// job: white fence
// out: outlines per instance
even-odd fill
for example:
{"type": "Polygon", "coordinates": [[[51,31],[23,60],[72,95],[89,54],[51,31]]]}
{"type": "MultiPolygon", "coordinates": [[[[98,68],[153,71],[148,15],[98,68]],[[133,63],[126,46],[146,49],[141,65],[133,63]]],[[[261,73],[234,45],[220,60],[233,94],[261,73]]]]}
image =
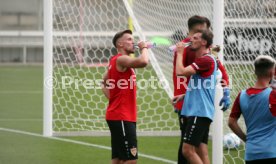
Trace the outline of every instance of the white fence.
{"type": "Polygon", "coordinates": [[[0,62],[3,63],[24,63],[22,64],[31,63],[42,63],[43,59],[43,32],[31,31],[0,31],[0,62]]]}

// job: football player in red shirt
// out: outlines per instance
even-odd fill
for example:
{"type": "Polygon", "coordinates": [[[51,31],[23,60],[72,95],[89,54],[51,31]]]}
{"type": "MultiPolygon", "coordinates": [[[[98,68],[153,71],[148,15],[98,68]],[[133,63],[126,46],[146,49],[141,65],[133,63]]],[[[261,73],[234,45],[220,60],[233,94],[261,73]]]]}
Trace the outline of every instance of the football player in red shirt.
{"type": "Polygon", "coordinates": [[[135,72],[133,68],[139,68],[146,67],[149,61],[148,55],[147,44],[144,42],[140,42],[138,46],[141,52],[140,56],[136,58],[133,58],[128,55],[134,53],[134,41],[131,30],[124,30],[114,35],[113,42],[114,46],[117,48],[118,54],[112,57],[110,60],[107,73],[104,77],[103,85],[102,89],[104,93],[109,100],[109,104],[107,108],[106,115],[106,120],[108,124],[111,134],[112,160],[112,164],[126,163],[131,164],[135,164],[138,158],[137,142],[136,129],[137,107],[136,100],[136,79],[135,72]]]}
{"type": "MultiPolygon", "coordinates": [[[[183,135],[183,131],[186,126],[186,122],[187,122],[186,118],[181,116],[180,114],[182,109],[184,96],[190,79],[190,76],[184,77],[176,76],[176,51],[174,55],[173,66],[173,76],[174,92],[174,96],[175,96],[172,101],[174,105],[175,111],[176,112],[178,113],[179,117],[179,122],[181,133],[181,138],[179,147],[178,152],[178,163],[180,164],[187,163],[187,161],[183,155],[182,152],[183,135]]],[[[186,43],[190,41],[192,36],[196,33],[200,31],[202,31],[209,28],[210,26],[210,22],[208,18],[201,16],[195,15],[191,17],[190,17],[188,21],[188,27],[189,31],[188,35],[182,42],[186,43]]],[[[224,111],[229,108],[230,104],[229,89],[228,90],[229,81],[227,73],[225,69],[219,60],[217,60],[219,70],[221,71],[223,80],[222,82],[222,86],[225,87],[224,94],[225,92],[223,99],[222,99],[220,104],[223,104],[223,108],[222,108],[224,111]],[[228,92],[228,97],[227,95],[228,92]]],[[[183,53],[183,66],[186,67],[192,64],[195,60],[195,51],[190,50],[190,47],[186,47],[184,52],[183,53]]]]}
{"type": "Polygon", "coordinates": [[[183,42],[177,43],[177,50],[176,73],[178,75],[191,77],[189,82],[184,101],[183,108],[182,106],[181,116],[185,117],[187,121],[185,126],[182,130],[182,134],[184,134],[183,141],[182,151],[184,156],[188,159],[189,163],[210,163],[208,156],[208,140],[209,128],[212,121],[214,117],[215,109],[214,103],[216,86],[217,62],[214,56],[210,54],[209,49],[212,44],[213,40],[213,33],[209,30],[204,30],[194,34],[191,39],[191,50],[195,51],[195,60],[190,66],[184,67],[182,62],[183,60],[183,53],[185,49],[183,42]]]}

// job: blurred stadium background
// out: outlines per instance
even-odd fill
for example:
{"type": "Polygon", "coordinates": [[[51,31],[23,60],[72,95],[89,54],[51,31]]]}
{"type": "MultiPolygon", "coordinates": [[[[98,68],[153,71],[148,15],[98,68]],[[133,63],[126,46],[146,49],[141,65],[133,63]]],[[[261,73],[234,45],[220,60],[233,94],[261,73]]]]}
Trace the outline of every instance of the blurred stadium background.
{"type": "MultiPolygon", "coordinates": [[[[0,60],[1,64],[9,64],[7,63],[16,64],[42,64],[43,60],[43,0],[1,0],[0,12],[0,60]]],[[[242,0],[237,0],[231,1],[225,0],[225,14],[226,18],[225,27],[231,27],[228,25],[234,23],[229,19],[238,17],[241,18],[246,19],[247,17],[259,19],[259,21],[264,21],[259,25],[265,29],[267,23],[269,27],[275,23],[274,20],[276,16],[275,9],[275,1],[271,0],[254,0],[249,3],[242,2],[242,0]],[[233,12],[230,10],[236,10],[237,12],[233,12]],[[245,10],[249,8],[251,10],[245,10]],[[229,21],[226,21],[228,17],[229,21]]],[[[101,31],[106,30],[106,35],[114,32],[114,28],[118,22],[115,20],[110,20],[109,26],[106,26],[100,23],[106,21],[107,17],[103,15],[96,15],[95,13],[93,20],[99,23],[98,30],[101,31]]],[[[120,19],[120,24],[126,24],[126,29],[128,22],[128,14],[122,6],[120,16],[125,19],[120,19]]],[[[241,48],[244,43],[246,48],[252,51],[251,47],[246,46],[246,44],[251,44],[245,42],[240,44],[238,48],[241,48]]],[[[93,0],[92,3],[99,4],[104,4],[104,2],[100,3],[100,0],[93,0]]],[[[225,29],[230,34],[236,34],[231,29],[225,29]]],[[[269,52],[273,53],[275,57],[274,45],[269,52]]],[[[228,53],[228,55],[224,58],[229,59],[233,54],[228,53]]],[[[240,25],[240,27],[247,28],[254,28],[244,25],[240,25]]],[[[185,21],[183,19],[183,27],[187,28],[185,21]]],[[[269,41],[273,44],[275,44],[275,39],[269,41]]],[[[243,38],[235,38],[242,42],[243,38]]],[[[274,34],[275,28],[273,28],[271,34],[274,34]]],[[[256,33],[263,31],[253,30],[256,33]]],[[[176,30],[176,34],[183,35],[181,32],[179,34],[176,30]]],[[[110,54],[106,52],[107,58],[110,54]]],[[[225,40],[227,43],[232,40],[225,40]]],[[[236,39],[232,37],[229,39],[236,39]]],[[[93,14],[89,15],[93,17],[93,14]]],[[[56,23],[54,26],[58,26],[56,23]]],[[[236,33],[240,32],[236,30],[236,33]]]]}

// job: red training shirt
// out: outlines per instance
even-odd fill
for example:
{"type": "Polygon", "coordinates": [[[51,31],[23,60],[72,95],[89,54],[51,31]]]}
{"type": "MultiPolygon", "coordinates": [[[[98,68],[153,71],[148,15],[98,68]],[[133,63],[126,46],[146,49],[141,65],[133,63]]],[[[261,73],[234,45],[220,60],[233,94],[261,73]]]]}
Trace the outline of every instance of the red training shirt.
{"type": "MultiPolygon", "coordinates": [[[[174,92],[174,96],[180,95],[186,93],[186,92],[188,85],[190,77],[181,76],[183,77],[181,77],[176,75],[176,58],[177,56],[175,51],[173,62],[173,76],[174,92]]],[[[183,63],[184,67],[186,67],[193,63],[195,58],[195,52],[190,49],[190,47],[186,47],[183,53],[183,63]]],[[[175,104],[175,108],[179,110],[183,109],[182,108],[183,102],[183,100],[175,104]]],[[[185,43],[187,42],[190,42],[190,38],[185,38],[185,39],[181,41],[185,43]]]]}
{"type": "Polygon", "coordinates": [[[106,115],[106,120],[121,120],[125,121],[136,122],[137,116],[136,92],[136,76],[133,68],[129,68],[124,72],[119,72],[117,69],[116,65],[116,61],[119,56],[121,56],[121,54],[116,54],[118,55],[112,57],[109,64],[107,85],[110,93],[109,104],[107,108],[106,115]]]}

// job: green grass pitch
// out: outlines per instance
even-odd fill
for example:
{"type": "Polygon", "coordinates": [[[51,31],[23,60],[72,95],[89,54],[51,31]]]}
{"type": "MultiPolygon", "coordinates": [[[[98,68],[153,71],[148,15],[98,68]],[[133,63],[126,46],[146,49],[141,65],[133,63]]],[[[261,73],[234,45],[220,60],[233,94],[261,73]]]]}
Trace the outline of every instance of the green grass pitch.
{"type": "MultiPolygon", "coordinates": [[[[43,119],[43,68],[40,66],[1,66],[0,69],[0,131],[0,164],[28,164],[32,163],[49,164],[61,164],[65,163],[76,164],[82,163],[83,164],[95,164],[110,163],[111,151],[106,149],[92,146],[92,144],[110,147],[110,137],[59,137],[60,141],[42,137],[43,119]],[[87,145],[76,143],[78,141],[87,145]],[[69,140],[71,142],[65,142],[69,140]]],[[[171,161],[176,161],[177,157],[177,152],[179,141],[179,137],[138,137],[139,153],[160,158],[171,161]]],[[[168,163],[139,156],[139,163],[147,164],[164,163],[168,163]]],[[[228,154],[227,150],[225,153],[230,155],[224,157],[229,161],[232,160],[231,156],[236,156],[243,157],[242,151],[231,150],[228,154]]],[[[242,163],[239,157],[236,161],[236,163],[242,163]]],[[[212,145],[210,140],[209,145],[212,145]]],[[[211,150],[211,146],[208,147],[211,150]]]]}

